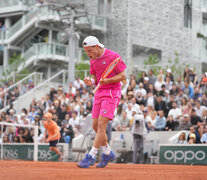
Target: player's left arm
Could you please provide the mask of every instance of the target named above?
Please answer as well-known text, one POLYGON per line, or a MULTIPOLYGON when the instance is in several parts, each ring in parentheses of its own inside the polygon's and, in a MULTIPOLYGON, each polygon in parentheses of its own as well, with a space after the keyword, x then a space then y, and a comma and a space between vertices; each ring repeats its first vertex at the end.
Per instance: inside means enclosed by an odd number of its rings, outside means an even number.
POLYGON ((124 71, 121 72, 115 76, 114 76, 110 78, 101 79, 100 82, 100 84, 103 84, 114 83, 122 81, 126 79, 126 76, 124 71))

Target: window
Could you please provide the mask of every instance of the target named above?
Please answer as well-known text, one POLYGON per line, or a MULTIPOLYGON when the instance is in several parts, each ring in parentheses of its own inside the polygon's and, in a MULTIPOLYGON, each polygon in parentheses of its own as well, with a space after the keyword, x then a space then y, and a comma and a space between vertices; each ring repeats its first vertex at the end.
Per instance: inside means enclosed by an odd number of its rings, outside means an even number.
POLYGON ((184 0, 184 27, 191 28, 192 28, 192 0, 184 0))
POLYGON ((98 3, 98 14, 100 15, 104 15, 104 8, 105 10, 104 5, 104 1, 106 0, 99 0, 98 3))

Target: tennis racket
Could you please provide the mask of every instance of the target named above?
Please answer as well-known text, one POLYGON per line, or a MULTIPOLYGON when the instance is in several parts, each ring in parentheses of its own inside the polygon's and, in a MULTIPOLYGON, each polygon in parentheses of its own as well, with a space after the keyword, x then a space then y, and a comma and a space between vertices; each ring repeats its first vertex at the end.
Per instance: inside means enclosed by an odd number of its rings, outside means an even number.
MULTIPOLYGON (((101 79, 104 79, 108 77, 113 70, 114 70, 121 60, 119 56, 118 58, 117 58, 106 68, 101 77, 101 79)), ((93 93, 95 94, 97 90, 98 90, 101 85, 99 82, 98 84, 94 90, 93 93)))

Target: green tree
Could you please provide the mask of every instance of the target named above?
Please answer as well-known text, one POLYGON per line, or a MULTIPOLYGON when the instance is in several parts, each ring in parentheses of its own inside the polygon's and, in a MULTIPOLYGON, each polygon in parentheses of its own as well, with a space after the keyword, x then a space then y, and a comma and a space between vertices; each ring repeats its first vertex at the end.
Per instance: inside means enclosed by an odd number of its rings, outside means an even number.
POLYGON ((78 64, 76 64, 76 68, 75 66, 76 70, 76 78, 79 77, 80 79, 84 79, 85 75, 85 71, 87 71, 87 75, 89 75, 90 66, 89 63, 82 62, 78 64))

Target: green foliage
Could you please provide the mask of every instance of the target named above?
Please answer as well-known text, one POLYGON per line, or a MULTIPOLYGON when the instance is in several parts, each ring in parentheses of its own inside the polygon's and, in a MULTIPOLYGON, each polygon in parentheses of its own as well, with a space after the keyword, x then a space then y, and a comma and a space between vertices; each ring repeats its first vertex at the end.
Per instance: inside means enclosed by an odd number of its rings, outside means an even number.
POLYGON ((87 71, 87 75, 89 75, 90 65, 87 63, 81 62, 83 63, 76 64, 76 68, 75 66, 76 70, 76 77, 79 77, 80 79, 84 79, 85 75, 85 69, 87 71))
POLYGON ((86 52, 84 50, 81 57, 81 59, 82 61, 89 60, 89 58, 86 52))
POLYGON ((157 55, 149 55, 149 58, 146 60, 144 60, 144 64, 145 66, 146 64, 145 69, 152 69, 155 75, 159 74, 160 69, 161 69, 163 68, 159 65, 156 65, 161 61, 159 60, 157 55))

